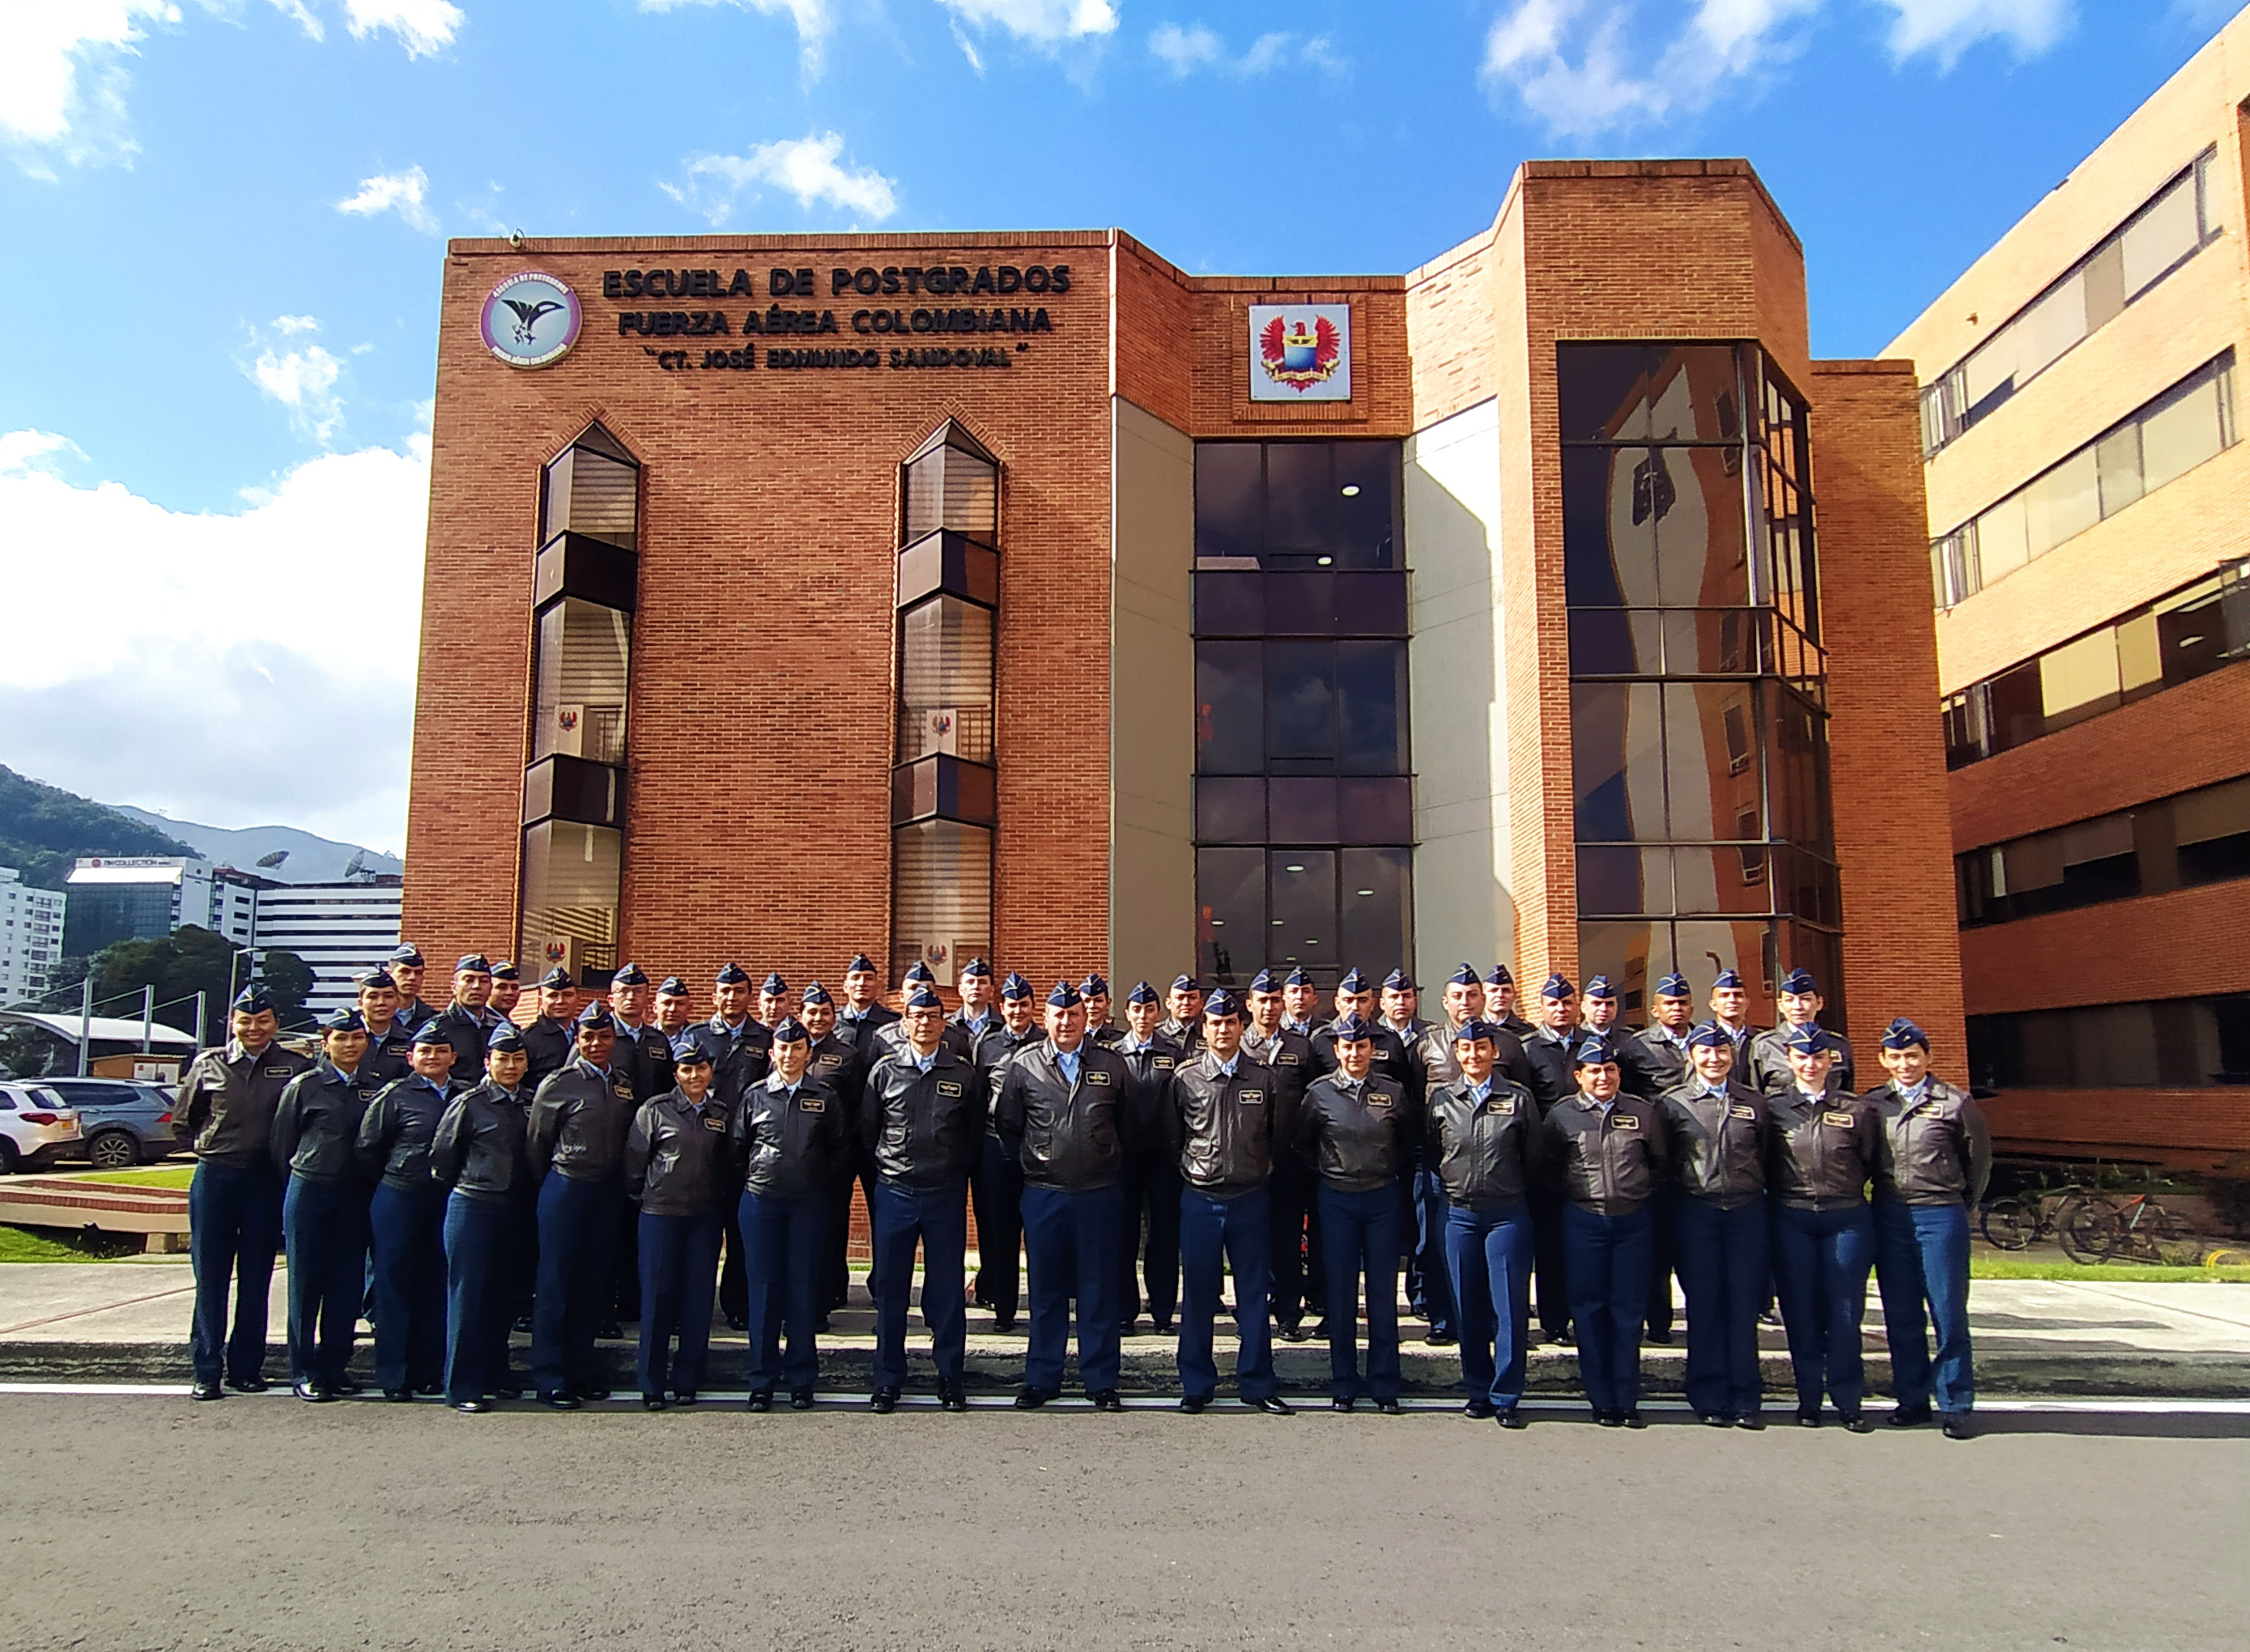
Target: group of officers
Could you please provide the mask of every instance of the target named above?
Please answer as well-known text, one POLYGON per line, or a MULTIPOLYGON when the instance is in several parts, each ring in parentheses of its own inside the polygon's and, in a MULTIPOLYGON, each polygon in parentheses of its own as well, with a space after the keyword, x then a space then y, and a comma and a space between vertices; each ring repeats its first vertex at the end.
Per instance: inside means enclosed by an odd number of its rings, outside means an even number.
POLYGON ((1532 1341, 1573 1343, 1594 1420, 1637 1428, 1643 1338, 1670 1341, 1674 1272, 1686 1296, 1687 1399, 1708 1425, 1763 1427, 1757 1325, 1777 1304, 1794 1372, 1797 1421, 1867 1431, 1860 1333, 1868 1272, 1876 1273, 1892 1361, 1895 1423, 1969 1434, 1968 1218, 1990 1175, 1990 1136, 1975 1101, 1931 1072, 1927 1036, 1901 1018, 1881 1038, 1884 1083, 1860 1094, 1850 1043, 1821 1027, 1819 983, 1800 968, 1780 983, 1778 1025, 1753 1030, 1737 972, 1717 975, 1703 1020, 1681 974, 1657 982, 1646 1029, 1624 1029, 1612 983, 1549 975, 1524 1020, 1508 968, 1455 970, 1432 1022, 1411 978, 1346 974, 1328 1006, 1306 973, 1261 971, 1241 994, 1185 977, 1127 993, 1120 1026, 1100 974, 1047 992, 971 960, 949 1014, 925 967, 910 969, 895 1011, 864 953, 849 960, 841 995, 722 967, 707 1020, 692 1021, 687 985, 624 965, 598 997, 551 970, 521 1026, 515 967, 462 956, 443 1009, 422 999, 423 959, 411 945, 360 981, 356 1008, 325 1018, 317 1059, 280 1046, 272 1001, 255 985, 233 1002, 229 1043, 198 1056, 182 1078, 175 1117, 193 1139, 194 1398, 262 1390, 267 1295, 277 1244, 287 1247, 289 1352, 295 1394, 315 1403, 358 1392, 346 1368, 364 1311, 384 1396, 438 1395, 472 1414, 527 1392, 557 1410, 608 1398, 594 1346, 638 1320, 638 1385, 648 1409, 697 1402, 715 1306, 749 1340, 751 1409, 814 1404, 819 1332, 846 1298, 845 1242, 856 1188, 868 1207, 875 1333, 872 1409, 900 1404, 916 1248, 942 1408, 963 1410, 967 1302, 1009 1331, 1029 1298, 1020 1408, 1059 1396, 1074 1317, 1079 1380, 1095 1409, 1120 1410, 1121 1340, 1140 1320, 1177 1338, 1182 1410, 1201 1412, 1218 1392, 1212 1330, 1231 1271, 1239 1399, 1283 1415, 1271 1338, 1327 1337, 1333 1407, 1400 1409, 1399 1283, 1434 1345, 1457 1345, 1469 1415, 1516 1428, 1532 1341), (510 1326, 531 1332, 528 1377, 510 1372, 510 1326), (970 1205, 975 1206, 980 1267, 965 1278, 970 1205))

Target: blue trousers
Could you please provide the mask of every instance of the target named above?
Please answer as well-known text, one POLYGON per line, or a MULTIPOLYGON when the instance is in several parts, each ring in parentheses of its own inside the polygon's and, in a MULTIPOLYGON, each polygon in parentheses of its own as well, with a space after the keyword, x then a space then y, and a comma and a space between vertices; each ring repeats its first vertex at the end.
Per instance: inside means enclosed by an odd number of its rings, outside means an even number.
POLYGON ((1072 1192, 1025 1186, 1020 1202, 1028 1260, 1029 1329, 1024 1384, 1053 1394, 1061 1391, 1073 1296, 1077 1298, 1077 1351, 1080 1384, 1089 1394, 1117 1387, 1122 1363, 1117 1256, 1123 1198, 1120 1187, 1072 1192))
POLYGON ((1824 1388, 1839 1413, 1849 1418, 1860 1413, 1865 1387, 1861 1335, 1867 1277, 1874 1256, 1874 1225, 1868 1206, 1863 1201, 1841 1208, 1817 1210, 1773 1204, 1770 1227, 1772 1271, 1784 1324, 1801 1415, 1819 1413, 1824 1388))
POLYGON ((1674 1256, 1687 1300, 1686 1394, 1699 1415, 1750 1416, 1760 1411, 1763 1395, 1757 1328, 1770 1284, 1767 1211, 1762 1198, 1728 1211, 1696 1196, 1674 1200, 1674 1256))
POLYGON ((1460 1316, 1452 1279, 1447 1249, 1448 1202, 1440 1180, 1433 1169, 1417 1168, 1406 1181, 1412 1243, 1407 1275, 1410 1305, 1423 1316, 1433 1334, 1459 1334, 1460 1316))
POLYGON ((1507 1410, 1520 1402, 1524 1385, 1529 1325, 1529 1288, 1534 1251, 1533 1230, 1527 1205, 1486 1207, 1448 1206, 1444 1237, 1448 1278, 1459 1313, 1460 1355, 1465 1386, 1471 1395, 1487 1395, 1497 1409, 1507 1410))
POLYGON ((446 1263, 445 1397, 453 1405, 486 1398, 507 1386, 508 1334, 513 1318, 506 1274, 512 1212, 509 1194, 475 1194, 455 1190, 447 1200, 442 1231, 446 1263))
POLYGON ((817 1385, 818 1359, 816 1336, 823 1265, 834 1215, 834 1194, 825 1191, 792 1198, 744 1192, 739 1201, 737 1219, 743 1242, 751 1389, 770 1391, 783 1380, 790 1390, 810 1390, 817 1385))
POLYGON ((1213 1353, 1213 1326, 1220 1299, 1223 1263, 1231 1264, 1234 1277, 1235 1317, 1239 1340, 1237 1365, 1237 1392, 1246 1401, 1278 1394, 1271 1345, 1269 1251, 1271 1214, 1267 1191, 1261 1187, 1224 1200, 1183 1185, 1181 1205, 1181 1244, 1184 1291, 1177 1362, 1184 1395, 1208 1400, 1216 1393, 1217 1373, 1213 1353))
POLYGON ((1122 1192, 1117 1296, 1121 1327, 1136 1321, 1142 1304, 1142 1284, 1146 1288, 1146 1304, 1152 1323, 1160 1332, 1170 1328, 1177 1314, 1180 1279, 1179 1246, 1180 1181, 1176 1156, 1160 1150, 1150 1153, 1130 1153, 1126 1157, 1122 1192))
POLYGON ((1402 1203, 1398 1182, 1363 1194, 1338 1190, 1323 1182, 1317 1193, 1323 1239, 1332 1397, 1349 1399, 1365 1394, 1379 1400, 1397 1399, 1401 1387, 1398 1310, 1402 1203), (1356 1342, 1363 1276, 1369 1330, 1365 1380, 1360 1375, 1356 1342))
POLYGON ((377 1382, 384 1389, 435 1387, 443 1381, 445 1366, 447 1273, 442 1241, 447 1190, 432 1182, 411 1190, 378 1183, 370 1205, 376 1298, 375 1360, 377 1382))
POLYGON ((1022 1195, 1025 1185, 1019 1161, 996 1137, 988 1133, 982 1141, 979 1160, 971 1179, 970 1193, 977 1220, 980 1258, 974 1291, 978 1303, 990 1305, 998 1317, 1013 1319, 1021 1304, 1022 1195))
POLYGON ((919 1189, 878 1181, 873 1215, 874 1275, 876 1279, 876 1345, 873 1379, 875 1388, 903 1388, 907 1374, 905 1337, 917 1242, 923 1261, 922 1318, 930 1332, 940 1386, 961 1384, 964 1370, 966 1320, 963 1297, 966 1239, 966 1189, 956 1179, 935 1188, 919 1189))
POLYGON ((1269 1212, 1268 1268, 1268 1306, 1273 1323, 1294 1332, 1308 1309, 1325 1313, 1327 1300, 1324 1252, 1319 1215, 1317 1172, 1309 1162, 1293 1153, 1278 1153, 1265 1191, 1269 1212))
POLYGON ((266 1348, 272 1271, 282 1236, 284 1173, 269 1162, 245 1167, 199 1161, 190 1187, 190 1256, 195 1287, 190 1356, 197 1382, 245 1381, 259 1378, 266 1348), (230 1285, 235 1298, 231 1333, 228 1327, 230 1285))
POLYGON ((1646 1205, 1627 1215, 1605 1215, 1568 1201, 1562 1207, 1562 1232, 1570 1317, 1575 1325, 1579 1368, 1591 1408, 1598 1415, 1636 1411, 1640 1380, 1639 1358, 1653 1245, 1653 1216, 1646 1205))
POLYGON ((639 1305, 637 1377, 643 1395, 700 1392, 707 1363, 725 1217, 715 1209, 692 1215, 638 1215, 637 1263, 639 1305))
POLYGON ((597 1331, 609 1310, 610 1264, 617 1204, 624 1195, 616 1180, 580 1180, 551 1171, 538 1190, 537 1281, 533 1315, 532 1375, 538 1394, 597 1392, 604 1387, 593 1359, 597 1331))
POLYGON ((368 1250, 370 1187, 358 1180, 318 1180, 291 1175, 283 1203, 283 1229, 287 1257, 287 1335, 293 1381, 333 1386, 345 1380, 361 1306, 363 1263, 368 1250))
POLYGON ((1968 1312, 1970 1234, 1964 1205, 1917 1205, 1884 1199, 1874 1206, 1877 1228, 1876 1274, 1892 1366, 1894 1395, 1898 1404, 1913 1408, 1931 1403, 1934 1385, 1936 1408, 1943 1413, 1966 1413, 1974 1406, 1974 1378, 1968 1312), (1925 1332, 1924 1303, 1936 1333, 1936 1353, 1934 1365, 1925 1332))

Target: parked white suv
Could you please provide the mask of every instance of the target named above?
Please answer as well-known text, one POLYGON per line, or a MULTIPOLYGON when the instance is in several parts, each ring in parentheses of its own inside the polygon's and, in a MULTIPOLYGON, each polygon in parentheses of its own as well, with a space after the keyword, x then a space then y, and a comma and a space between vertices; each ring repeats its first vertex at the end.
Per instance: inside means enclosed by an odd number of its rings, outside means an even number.
POLYGON ((45 1170, 59 1158, 82 1153, 80 1117, 57 1091, 34 1083, 0 1083, 0 1171, 9 1172, 45 1170))

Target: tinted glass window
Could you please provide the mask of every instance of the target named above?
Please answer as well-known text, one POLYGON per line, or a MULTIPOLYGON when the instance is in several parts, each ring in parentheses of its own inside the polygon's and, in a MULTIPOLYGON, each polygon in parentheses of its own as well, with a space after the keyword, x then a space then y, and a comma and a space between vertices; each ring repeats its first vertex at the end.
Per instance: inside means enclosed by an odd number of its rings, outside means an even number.
POLYGON ((1276 758, 1332 758, 1336 753, 1336 692, 1335 646, 1329 644, 1274 643, 1266 644, 1266 754, 1276 758))
POLYGON ((1204 642, 1197 644, 1197 769, 1205 774, 1258 774, 1263 771, 1266 743, 1261 644, 1204 642))
POLYGON ((1387 774, 1405 771, 1407 743, 1406 655, 1404 644, 1381 642, 1348 642, 1336 644, 1336 676, 1340 722, 1338 754, 1342 773, 1387 774))
POLYGON ((1266 957, 1266 853, 1260 848, 1202 849, 1197 855, 1200 967, 1223 984, 1243 984, 1262 966, 1266 957))
POLYGON ((1261 444, 1210 442, 1197 444, 1195 463, 1195 547, 1197 557, 1257 557, 1262 551, 1264 496, 1261 444))

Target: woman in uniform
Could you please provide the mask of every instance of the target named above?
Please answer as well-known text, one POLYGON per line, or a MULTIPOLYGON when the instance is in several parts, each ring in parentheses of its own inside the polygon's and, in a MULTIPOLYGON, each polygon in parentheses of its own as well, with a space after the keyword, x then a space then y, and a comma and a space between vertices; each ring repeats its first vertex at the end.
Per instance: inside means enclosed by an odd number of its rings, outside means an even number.
POLYGON ((1784 1043, 1791 1082, 1766 1097, 1771 1122, 1767 1169, 1773 1275, 1785 1327, 1798 1396, 1797 1420, 1804 1427, 1821 1426, 1823 1387, 1849 1429, 1864 1434, 1873 1426, 1861 1414, 1864 1386, 1861 1334, 1867 1284, 1874 1253, 1874 1226, 1863 1188, 1877 1171, 1881 1132, 1871 1107, 1848 1092, 1827 1090, 1832 1053, 1827 1034, 1815 1022, 1791 1029, 1784 1043))
POLYGON ((413 1073, 386 1086, 369 1106, 359 1129, 358 1154, 362 1173, 380 1178, 369 1206, 374 1269, 376 1377, 386 1398, 399 1402, 442 1392, 445 1348, 446 1274, 443 1240, 445 1189, 431 1174, 430 1146, 452 1095, 449 1075, 456 1054, 435 1017, 423 1021, 409 1052, 413 1073))
POLYGON ((818 1376, 817 1321, 818 1314, 822 1236, 833 1213, 833 1186, 845 1169, 850 1110, 845 1098, 832 1084, 811 1077, 807 1070, 811 1044, 808 1030, 792 1017, 774 1029, 770 1070, 764 1079, 749 1091, 732 1121, 733 1160, 740 1173, 729 1187, 739 1187, 739 1223, 744 1242, 750 1362, 749 1408, 770 1412, 777 1380, 786 1380, 791 1409, 811 1408, 818 1376))
POLYGON ((287 1336, 294 1392, 301 1401, 324 1402, 356 1390, 346 1374, 360 1311, 369 1237, 369 1206, 373 1180, 362 1174, 356 1155, 357 1132, 374 1086, 363 1084, 361 1070, 369 1044, 364 1022, 357 1012, 340 1008, 321 1020, 323 1051, 314 1068, 289 1080, 277 1104, 272 1134, 272 1156, 289 1174, 282 1212, 287 1263, 287 1336))
POLYGON ((723 1224, 721 1198, 729 1178, 728 1109, 711 1088, 714 1070, 708 1050, 699 1043, 676 1055, 673 1089, 638 1107, 623 1151, 625 1193, 638 1204, 638 1235, 641 1299, 637 1375, 645 1409, 663 1410, 667 1391, 681 1407, 696 1403, 707 1355, 723 1224), (671 1346, 677 1333, 677 1359, 671 1346))
POLYGON ((1975 1390, 1968 1318, 1969 1211, 1981 1202, 1992 1163, 1990 1132, 1980 1108, 1969 1095, 1930 1074, 1929 1038, 1915 1022, 1902 1018, 1893 1021, 1881 1041, 1881 1057, 1889 1079, 1866 1097, 1881 1127, 1875 1184, 1876 1273, 1891 1360, 1895 1408, 1888 1421, 1894 1426, 1915 1426, 1930 1420, 1932 1393, 1946 1437, 1966 1439, 1975 1390), (1937 1342, 1934 1366, 1925 1328, 1924 1304, 1937 1342))
POLYGON ((530 1059, 520 1029, 503 1021, 487 1040, 485 1077, 480 1084, 454 1098, 439 1121, 430 1151, 434 1177, 450 1189, 443 1226, 447 1285, 445 1395, 457 1410, 477 1415, 489 1410, 492 1396, 517 1396, 521 1389, 507 1377, 508 1332, 513 1317, 507 1274, 512 1224, 528 1176, 524 1146, 530 1095, 523 1087, 530 1059))

